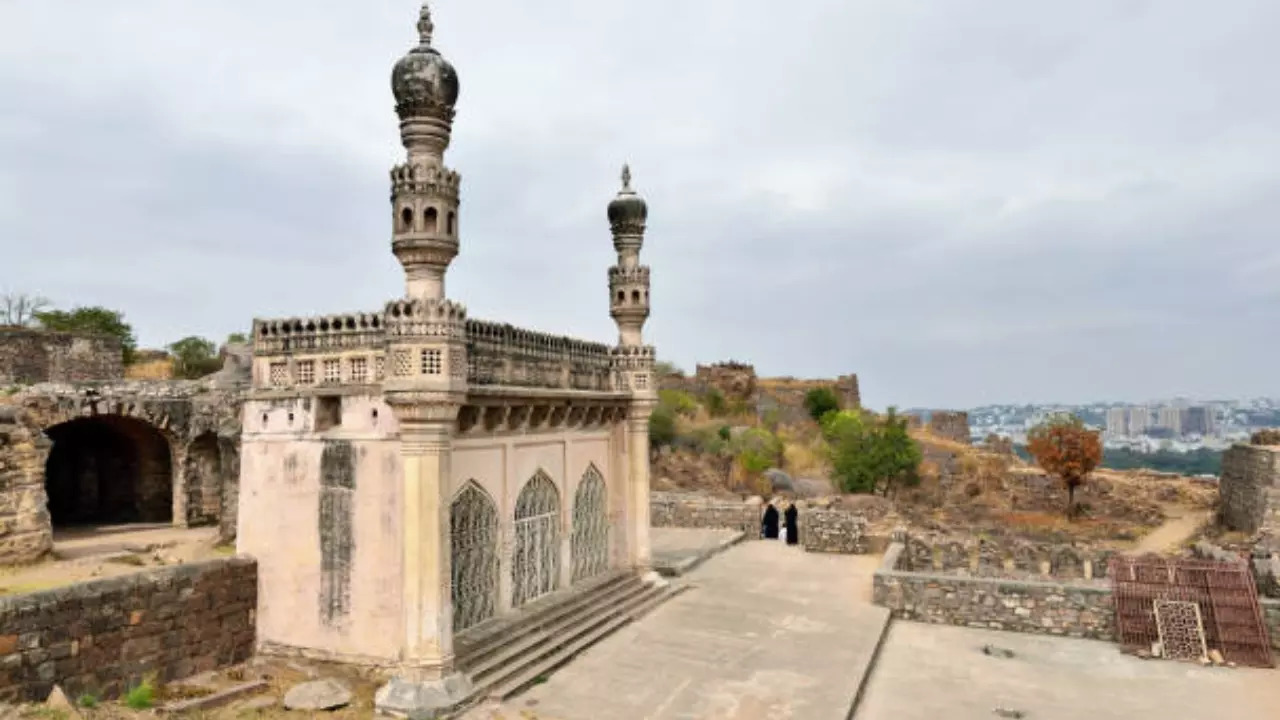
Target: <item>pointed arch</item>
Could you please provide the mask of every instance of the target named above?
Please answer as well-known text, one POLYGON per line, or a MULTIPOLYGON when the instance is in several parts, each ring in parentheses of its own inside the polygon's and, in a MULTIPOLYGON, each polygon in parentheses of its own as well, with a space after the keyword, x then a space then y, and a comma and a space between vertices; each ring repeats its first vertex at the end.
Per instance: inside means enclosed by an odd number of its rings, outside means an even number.
POLYGON ((494 616, 496 610, 498 587, 498 513, 496 504, 485 490, 473 480, 469 480, 455 496, 451 505, 450 526, 453 627, 455 632, 463 630, 494 616))
POLYGON ((515 547, 512 565, 513 592, 512 607, 517 608, 528 602, 559 588, 561 507, 559 491, 547 473, 540 468, 525 484, 517 498, 515 510, 515 547))
POLYGON ((589 464, 580 481, 574 496, 571 544, 572 572, 572 583, 598 575, 607 569, 609 558, 609 526, 607 510, 607 491, 603 476, 594 464, 589 464))

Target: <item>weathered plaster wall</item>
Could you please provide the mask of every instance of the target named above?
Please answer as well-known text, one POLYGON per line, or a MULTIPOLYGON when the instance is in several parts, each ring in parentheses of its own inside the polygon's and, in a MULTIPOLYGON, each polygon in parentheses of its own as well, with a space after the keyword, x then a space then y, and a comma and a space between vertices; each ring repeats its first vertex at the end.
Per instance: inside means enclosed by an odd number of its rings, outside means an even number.
POLYGON ((1272 542, 1280 540, 1280 447, 1245 444, 1236 444, 1224 453, 1220 478, 1220 522, 1230 529, 1251 534, 1261 532, 1272 542))
POLYGON ((108 336, 76 334, 17 328, 0 328, 0 386, 15 384, 25 385, 46 382, 79 382, 122 378, 124 373, 122 347, 119 340, 108 336))
POLYGON ((112 699, 150 673, 156 673, 162 682, 242 662, 252 654, 257 583, 257 565, 247 558, 230 558, 162 568, 35 593, 0 597, 0 701, 43 701, 56 683, 73 698, 85 692, 112 699))
POLYGON ((311 399, 246 402, 238 506, 237 550, 259 560, 261 589, 258 620, 258 642, 264 650, 282 652, 308 647, 318 656, 380 664, 392 662, 401 644, 401 466, 394 417, 379 397, 344 396, 340 426, 321 433, 314 432, 317 404, 311 399))

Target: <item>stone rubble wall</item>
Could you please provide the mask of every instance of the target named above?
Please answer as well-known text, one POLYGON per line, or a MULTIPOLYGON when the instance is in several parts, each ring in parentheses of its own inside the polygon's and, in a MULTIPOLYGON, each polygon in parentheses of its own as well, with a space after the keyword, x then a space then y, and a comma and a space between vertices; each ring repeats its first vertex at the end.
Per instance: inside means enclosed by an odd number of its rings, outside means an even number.
POLYGON ((1220 490, 1219 522, 1229 529, 1250 534, 1261 532, 1270 544, 1280 541, 1280 447, 1236 444, 1224 453, 1219 484, 1220 490))
POLYGON ((52 549, 52 536, 46 504, 44 481, 44 467, 51 445, 46 438, 18 422, 16 408, 0 406, 0 565, 20 564, 36 561, 52 549))
POLYGON ((44 382, 77 382, 118 379, 124 376, 123 349, 119 340, 110 336, 67 333, 21 328, 0 328, 0 386, 34 384, 44 382))
POLYGON ((800 543, 806 552, 821 552, 851 554, 864 554, 868 552, 866 533, 867 519, 861 515, 851 512, 832 509, 803 509, 798 520, 800 528, 800 543))
POLYGON ((977 577, 990 577, 1031 579, 1088 580, 1107 577, 1108 561, 1116 552, 1064 544, 1032 543, 1020 539, 961 536, 912 536, 902 539, 905 549, 899 569, 977 577))
POLYGON ((898 569, 906 552, 905 544, 894 542, 886 553, 880 569, 875 573, 873 583, 873 603, 889 609, 895 618, 942 624, 1032 633, 1111 640, 1115 636, 1112 593, 1108 585, 1020 579, 962 576, 898 569))
POLYGON ((152 672, 161 683, 243 662, 251 656, 254 647, 257 594, 257 564, 249 558, 236 557, 168 567, 28 594, 0 597, 0 701, 43 701, 56 683, 72 698, 88 692, 106 700, 119 696, 152 672))
POLYGON ((738 530, 747 533, 748 539, 759 536, 763 506, 757 498, 754 503, 750 501, 716 498, 689 493, 652 492, 650 496, 650 524, 654 527, 721 528, 738 530))
MULTIPOLYGON (((873 577, 873 603, 889 609, 895 618, 933 623, 1114 641, 1116 637, 1113 590, 1107 581, 1046 577, 1031 579, 968 576, 930 570, 920 571, 909 569, 911 564, 907 545, 899 535, 886 552, 879 568, 873 577)), ((1263 597, 1259 600, 1272 649, 1280 652, 1280 599, 1263 597)))
POLYGON ((940 410, 931 412, 927 428, 935 436, 951 440, 955 442, 968 445, 971 441, 969 420, 967 412, 961 411, 947 411, 940 410))

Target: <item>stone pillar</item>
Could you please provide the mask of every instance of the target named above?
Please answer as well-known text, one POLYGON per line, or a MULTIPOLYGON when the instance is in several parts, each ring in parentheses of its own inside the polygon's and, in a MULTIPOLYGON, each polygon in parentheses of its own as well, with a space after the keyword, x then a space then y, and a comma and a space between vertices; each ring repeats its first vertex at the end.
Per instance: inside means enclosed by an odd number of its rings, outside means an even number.
POLYGON ((401 658, 395 677, 377 692, 376 705, 380 712, 404 717, 423 710, 447 710, 463 702, 470 691, 469 681, 454 666, 452 623, 450 529, 450 467, 452 436, 458 405, 438 402, 404 403, 405 398, 392 396, 391 403, 399 421, 402 459, 402 562, 403 632, 401 658))
POLYGON ((631 524, 631 564, 638 570, 648 572, 651 568, 650 525, 650 474, 648 426, 652 405, 640 399, 632 403, 628 410, 627 424, 628 472, 628 488, 632 510, 628 517, 631 524))

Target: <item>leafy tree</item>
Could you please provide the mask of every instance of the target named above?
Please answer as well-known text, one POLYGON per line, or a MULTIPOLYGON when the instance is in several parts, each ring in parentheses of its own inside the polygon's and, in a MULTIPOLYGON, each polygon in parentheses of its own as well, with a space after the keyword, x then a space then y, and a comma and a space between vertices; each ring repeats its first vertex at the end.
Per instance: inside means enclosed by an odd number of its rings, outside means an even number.
POLYGON ((804 397, 804 404, 811 417, 819 423, 828 412, 841 410, 839 398, 832 388, 824 386, 810 389, 804 397))
POLYGON ((1099 433, 1086 427, 1079 417, 1068 414, 1060 414, 1047 419, 1028 433, 1027 449, 1040 467, 1048 473, 1061 479, 1068 490, 1068 517, 1076 515, 1074 496, 1076 489, 1086 481, 1087 477, 1102 461, 1103 451, 1099 433))
POLYGON ((654 374, 659 378, 672 375, 683 377, 684 373, 680 368, 673 363, 666 361, 656 361, 654 367, 654 374))
POLYGON ((234 332, 228 335, 224 343, 225 344, 243 344, 248 342, 246 333, 234 332))
POLYGON ((662 447, 671 445, 676 438, 676 427, 675 412, 669 407, 659 405, 651 414, 649 420, 649 433, 650 447, 655 450, 662 447))
POLYGON ((202 377, 216 371, 220 368, 220 363, 216 355, 216 346, 212 341, 196 336, 189 336, 169 345, 168 349, 175 360, 175 374, 179 377, 190 379, 202 377))
POLYGON ((898 415, 891 407, 885 416, 878 418, 866 415, 858 411, 830 411, 822 417, 822 429, 833 471, 834 478, 841 489, 851 493, 874 493, 879 491, 886 496, 899 485, 914 485, 919 483, 918 469, 922 459, 921 450, 907 432, 907 418, 898 415))
POLYGON ((783 452, 783 443, 774 434, 763 428, 746 428, 732 442, 735 459, 746 472, 752 475, 756 475, 778 464, 783 452))
POLYGON ((37 322, 36 314, 48 308, 51 303, 47 298, 19 293, 6 293, 0 296, 0 327, 30 327, 37 322))
POLYGON ((36 320, 42 328, 54 331, 103 334, 114 337, 120 341, 123 349, 123 360, 127 365, 133 362, 136 351, 136 340, 132 327, 125 321, 122 313, 99 306, 76 306, 69 311, 57 310, 41 310, 33 313, 36 320))

